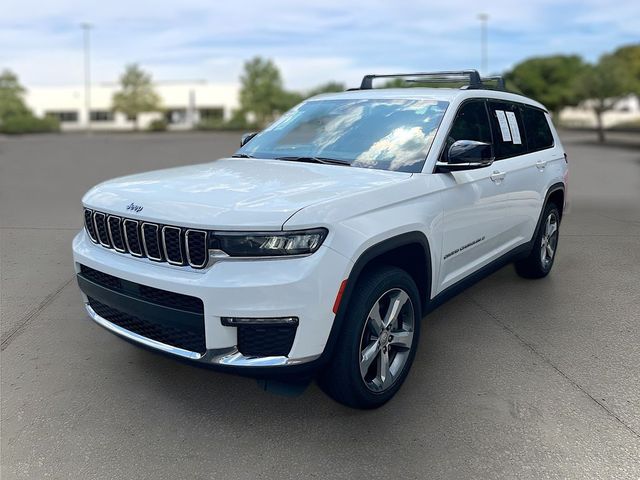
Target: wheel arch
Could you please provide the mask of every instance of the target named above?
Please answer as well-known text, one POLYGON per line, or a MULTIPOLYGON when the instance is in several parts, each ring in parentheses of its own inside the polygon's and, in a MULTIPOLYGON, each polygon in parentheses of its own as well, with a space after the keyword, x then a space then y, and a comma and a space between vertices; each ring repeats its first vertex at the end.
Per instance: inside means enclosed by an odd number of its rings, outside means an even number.
POLYGON ((537 224, 530 242, 533 246, 533 241, 537 236, 542 224, 544 211, 547 205, 550 201, 554 202, 559 209, 560 216, 560 220, 562 220, 565 198, 565 185, 561 181, 550 186, 547 190, 537 224))
POLYGON ((415 281, 421 297, 421 312, 425 312, 429 303, 432 277, 431 249, 427 238, 423 232, 417 231, 411 231, 386 239, 368 248, 359 256, 349 274, 346 283, 325 349, 322 355, 322 360, 327 360, 331 355, 346 320, 347 309, 359 279, 368 271, 379 266, 385 265, 396 266, 406 271, 415 281))

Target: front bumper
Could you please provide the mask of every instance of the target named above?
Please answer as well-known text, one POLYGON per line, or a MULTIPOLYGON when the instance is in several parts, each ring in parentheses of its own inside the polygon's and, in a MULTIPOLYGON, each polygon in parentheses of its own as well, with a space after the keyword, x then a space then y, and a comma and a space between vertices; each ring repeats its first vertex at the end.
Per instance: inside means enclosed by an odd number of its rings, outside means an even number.
POLYGON ((204 330, 205 352, 195 352, 153 340, 109 321, 98 314, 91 306, 80 274, 79 281, 89 316, 97 323, 118 336, 143 347, 196 363, 234 370, 259 371, 274 367, 279 371, 281 366, 289 370, 293 367, 311 363, 320 357, 327 342, 334 318, 332 307, 341 282, 351 268, 349 260, 327 247, 322 247, 314 254, 306 257, 285 259, 221 261, 204 270, 166 265, 115 252, 93 243, 83 230, 72 241, 76 272, 80 273, 80 264, 127 281, 201 299, 204 307, 204 330), (238 350, 237 327, 222 326, 221 317, 283 317, 298 316, 299 323, 289 355, 267 356, 245 356, 238 350))

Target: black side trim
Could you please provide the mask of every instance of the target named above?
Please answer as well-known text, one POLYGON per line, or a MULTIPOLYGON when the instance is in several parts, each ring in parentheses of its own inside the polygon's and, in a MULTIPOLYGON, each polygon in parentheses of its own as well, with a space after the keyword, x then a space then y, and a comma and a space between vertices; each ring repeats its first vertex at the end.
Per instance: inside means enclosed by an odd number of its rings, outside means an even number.
POLYGON ((474 284, 500 269, 509 263, 520 258, 526 257, 529 253, 533 245, 533 240, 511 250, 500 257, 444 290, 429 301, 427 308, 423 312, 423 316, 429 313, 447 301, 468 288, 474 284))
POLYGON ((413 231, 390 238, 370 247, 364 252, 363 252, 354 265, 349 275, 346 287, 343 293, 338 311, 334 320, 327 343, 318 363, 326 363, 331 356, 346 317, 346 311, 355 287, 360 276, 367 265, 377 257, 396 248, 413 244, 418 244, 422 246, 427 260, 427 283, 425 304, 430 295, 432 271, 430 249, 428 241, 423 232, 413 231))

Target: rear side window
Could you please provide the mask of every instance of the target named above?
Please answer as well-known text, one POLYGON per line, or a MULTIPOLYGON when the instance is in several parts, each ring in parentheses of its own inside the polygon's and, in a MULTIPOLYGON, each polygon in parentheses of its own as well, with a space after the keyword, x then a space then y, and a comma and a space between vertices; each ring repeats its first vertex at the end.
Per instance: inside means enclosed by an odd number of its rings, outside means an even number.
POLYGON ((497 160, 525 154, 527 150, 526 140, 520 108, 517 104, 507 102, 489 101, 489 108, 494 140, 495 155, 497 160))
POLYGON ((441 155, 442 161, 447 161, 448 150, 455 141, 462 140, 472 140, 484 142, 491 144, 492 140, 487 112, 484 100, 474 100, 466 103, 460 108, 453 123, 448 135, 445 147, 441 155))
POLYGON ((523 106, 522 109, 523 118, 526 131, 528 150, 531 152, 551 148, 554 144, 554 139, 545 114, 543 111, 527 106, 523 106))

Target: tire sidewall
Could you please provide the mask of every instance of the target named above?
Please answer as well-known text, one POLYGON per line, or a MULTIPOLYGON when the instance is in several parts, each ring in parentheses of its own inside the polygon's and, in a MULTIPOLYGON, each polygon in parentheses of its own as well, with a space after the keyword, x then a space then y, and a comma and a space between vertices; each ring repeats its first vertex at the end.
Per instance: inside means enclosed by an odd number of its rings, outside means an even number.
POLYGON ((534 253, 537 255, 540 271, 546 275, 550 272, 554 264, 558 249, 559 243, 559 238, 560 218, 559 211, 555 204, 549 203, 545 209, 539 231, 534 248, 534 253), (556 234, 557 236, 556 247, 552 258, 548 265, 545 265, 540 257, 540 252, 542 244, 542 239, 544 235, 546 226, 547 219, 553 212, 555 215, 558 229, 556 234))
POLYGON ((350 303, 348 313, 348 320, 343 333, 343 337, 346 341, 342 348, 346 349, 348 356, 348 365, 346 365, 349 383, 353 386, 355 394, 359 402, 370 408, 380 406, 394 396, 404 381, 413 362, 419 340, 421 319, 420 296, 414 281, 405 271, 395 268, 389 268, 382 272, 377 283, 375 279, 376 275, 358 289, 357 294, 350 303), (371 309, 376 301, 387 291, 394 288, 400 288, 408 294, 414 309, 414 334, 410 352, 402 371, 392 386, 383 392, 373 392, 366 385, 360 374, 360 344, 364 327, 371 309))

